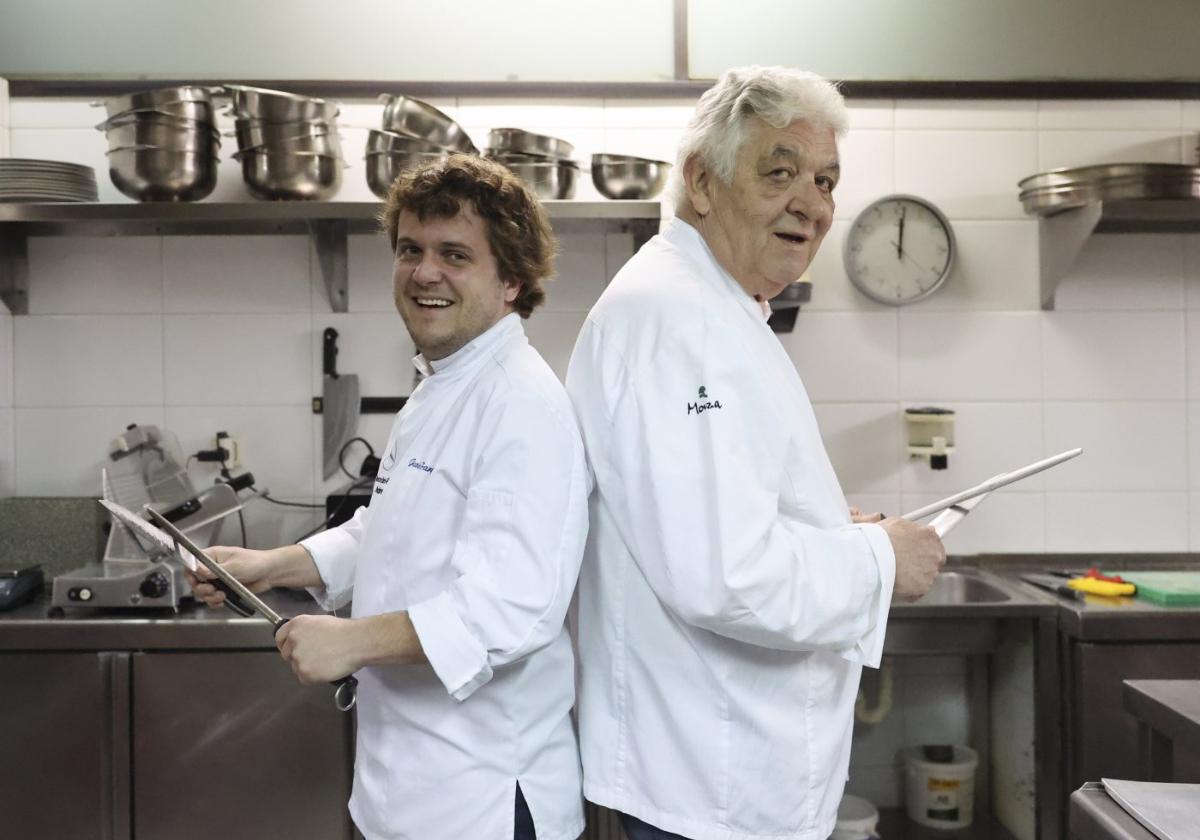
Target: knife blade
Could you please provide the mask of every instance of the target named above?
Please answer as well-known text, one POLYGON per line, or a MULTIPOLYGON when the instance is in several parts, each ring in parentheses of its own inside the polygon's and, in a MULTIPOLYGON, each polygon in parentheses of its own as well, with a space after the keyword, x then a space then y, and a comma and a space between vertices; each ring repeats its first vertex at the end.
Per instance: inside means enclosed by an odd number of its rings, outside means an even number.
POLYGON ((337 343, 338 333, 336 329, 329 327, 324 330, 322 355, 323 383, 321 408, 322 420, 322 434, 323 478, 328 479, 338 472, 341 450, 356 434, 360 408, 360 389, 357 374, 338 374, 337 369, 337 343))
POLYGON ((902 518, 915 521, 943 510, 953 505, 987 493, 1060 464, 1076 457, 1082 453, 1082 448, 1071 449, 1009 472, 998 474, 975 486, 905 514, 902 518))
MULTIPOLYGON (((210 558, 171 523, 155 510, 147 507, 146 511, 156 525, 163 529, 180 546, 192 555, 240 597, 248 603, 262 616, 271 622, 275 634, 290 620, 281 616, 218 563, 210 558)), ((348 711, 355 706, 357 680, 352 674, 331 682, 335 687, 335 706, 342 711, 348 711)))
MULTIPOLYGON (((196 572, 196 561, 186 553, 179 551, 179 542, 174 540, 158 528, 147 522, 131 510, 107 499, 100 499, 99 502, 119 523, 133 534, 136 541, 144 547, 146 543, 155 546, 162 552, 180 561, 191 571, 196 572)), ((226 594, 226 601, 233 610, 244 617, 252 617, 255 610, 220 581, 214 581, 213 586, 226 594)), ((162 516, 148 507, 146 509, 155 515, 162 516)))

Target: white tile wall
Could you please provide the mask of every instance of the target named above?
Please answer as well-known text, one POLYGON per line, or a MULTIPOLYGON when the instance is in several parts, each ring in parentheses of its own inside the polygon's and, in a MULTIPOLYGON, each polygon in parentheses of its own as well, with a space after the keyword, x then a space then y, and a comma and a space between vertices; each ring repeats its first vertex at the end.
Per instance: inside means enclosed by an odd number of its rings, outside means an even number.
POLYGON ((1046 493, 1046 552, 1179 552, 1188 550, 1189 494, 1185 492, 1170 493, 1046 493))
POLYGON ((14 352, 13 319, 4 306, 0 303, 0 408, 7 408, 12 406, 13 400, 13 358, 14 352))
MULTIPOLYGON (((1043 168, 1117 159, 1194 160, 1200 113, 1198 101, 923 101, 851 100, 837 218, 813 268, 814 298, 783 342, 805 381, 851 504, 895 513, 973 480, 1066 447, 1086 446, 1082 460, 989 499, 950 539, 951 551, 1159 550, 1200 545, 1200 406, 1200 235, 1094 236, 1059 289, 1057 312, 1039 311, 1037 224, 1020 209, 1015 182, 1043 168), (952 219, 959 247, 955 271, 940 293, 899 312, 866 300, 851 287, 842 268, 841 245, 848 222, 863 204, 892 191, 912 192, 935 201, 952 219), (905 457, 900 416, 905 405, 942 404, 958 410, 959 451, 943 473, 905 457)), ((274 493, 310 500, 345 482, 320 478, 320 421, 307 407, 320 388, 320 331, 329 324, 341 331, 341 370, 358 372, 366 395, 403 394, 411 388, 411 344, 391 304, 391 250, 375 235, 350 237, 350 313, 333 315, 305 237, 36 238, 31 241, 31 315, 0 320, 0 494, 7 460, 10 492, 90 492, 103 446, 127 421, 166 422, 198 443, 226 426, 246 439, 249 466, 274 493), (287 441, 286 456, 271 450, 280 435, 287 441), (53 470, 38 455, 57 451, 53 470)), ((455 100, 433 103, 465 124, 482 146, 489 128, 513 124, 575 143, 578 157, 603 150, 671 159, 695 100, 455 100)), ((548 306, 525 325, 532 341, 561 375, 585 312, 632 250, 628 234, 599 236, 572 230, 563 233, 558 279, 548 286, 548 306)), ((104 115, 85 100, 15 100, 7 110, 0 84, 0 145, 11 127, 13 154, 66 159, 97 166, 103 199, 122 200, 105 177, 104 137, 92 128, 104 115)), ((344 102, 340 121, 349 168, 340 199, 366 199, 361 143, 383 115, 379 102, 344 102)), ((301 531, 316 515, 254 503, 250 518, 252 541, 301 531)), ((248 200, 229 139, 214 200, 248 200)), ((381 448, 392 418, 364 415, 359 431, 381 448)), ((585 176, 578 195, 592 195, 585 176)))
POLYGON ((1185 395, 1185 339, 1183 312, 1055 312, 1046 313, 1040 320, 1043 328, 1044 392, 1047 400, 1150 400, 1183 399, 1185 395))
POLYGON ((164 350, 163 366, 165 371, 167 404, 176 405, 311 405, 313 366, 313 330, 311 314, 257 315, 228 314, 220 315, 167 315, 163 318, 164 350))
POLYGON ((11 408, 0 408, 0 498, 14 494, 16 486, 14 452, 13 415, 15 411, 11 408))
POLYGON ((14 404, 18 407, 77 406, 161 406, 163 401, 163 324, 159 315, 92 315, 58 316, 27 315, 15 318, 15 385, 14 404))
POLYGON ((894 400, 898 397, 897 318, 894 311, 857 313, 839 312, 807 312, 799 316, 793 333, 781 335, 785 348, 798 368, 812 401, 871 401, 894 400))
POLYGON ((0 157, 7 157, 9 153, 10 138, 9 133, 11 122, 9 90, 7 79, 0 78, 0 157))
POLYGON ((33 237, 28 240, 30 274, 38 280, 29 287, 29 310, 30 314, 157 314, 163 310, 162 257, 161 239, 156 237, 33 237))
POLYGON ((308 238, 303 236, 172 236, 162 238, 163 312, 184 314, 219 313, 310 313, 312 306, 308 238))
POLYGON ((110 442, 131 423, 163 425, 164 416, 160 399, 159 406, 136 406, 14 408, 16 481, 15 494, 23 496, 61 496, 100 495, 100 472, 110 442))
POLYGON ((967 400, 1038 400, 1042 394, 1040 370, 1042 355, 1040 313, 990 312, 950 313, 904 310, 899 317, 900 385, 902 396, 922 401, 967 400))
POLYGON ((1089 239, 1074 264, 1056 290, 1055 307, 1057 311, 1108 310, 1124 311, 1137 310, 1166 310, 1177 311, 1184 306, 1184 245, 1186 237, 1166 234, 1146 235, 1129 234, 1120 236, 1097 236, 1089 239))

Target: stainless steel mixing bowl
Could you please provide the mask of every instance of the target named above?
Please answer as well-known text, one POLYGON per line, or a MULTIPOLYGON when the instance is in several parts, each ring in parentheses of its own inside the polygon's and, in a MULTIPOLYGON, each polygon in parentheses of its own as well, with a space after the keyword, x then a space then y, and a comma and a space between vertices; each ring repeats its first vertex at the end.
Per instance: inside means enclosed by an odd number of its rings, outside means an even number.
POLYGON ((424 140, 439 147, 469 153, 477 153, 477 149, 461 126, 447 115, 428 103, 408 96, 382 94, 378 99, 385 104, 382 126, 388 131, 424 140))
POLYGON ((110 149, 138 146, 152 146, 174 151, 199 152, 213 157, 220 148, 220 135, 210 123, 149 116, 136 119, 111 121, 105 132, 110 149))
POLYGON ((191 110, 185 106, 190 103, 200 103, 207 108, 211 117, 211 89, 203 87, 187 85, 153 89, 107 99, 103 101, 107 114, 111 118, 129 111, 148 109, 180 110, 182 116, 196 116, 186 111, 191 110))
POLYGON ((251 194, 256 198, 270 200, 321 200, 332 197, 341 186, 344 161, 338 156, 301 152, 278 152, 263 148, 237 152, 234 156, 241 164, 244 179, 251 194))
POLYGON ((113 148, 107 153, 111 180, 121 193, 139 201, 197 201, 209 195, 215 187, 217 175, 217 159, 208 153, 185 152, 149 147, 113 148))
POLYGON ((569 199, 574 197, 576 179, 578 174, 578 167, 570 162, 564 161, 555 163, 504 163, 504 165, 526 184, 539 199, 569 199))
POLYGON ((488 147, 491 152, 500 154, 509 152, 538 155, 558 159, 569 159, 575 150, 573 144, 550 136, 537 134, 516 128, 494 128, 489 133, 488 147))
POLYGON ((338 114, 338 105, 322 99, 302 96, 286 92, 238 85, 225 85, 224 89, 230 96, 235 117, 255 119, 265 122, 292 122, 316 120, 332 121, 338 114))
POLYGON ((591 170, 593 184, 602 195, 610 199, 648 199, 657 196, 665 186, 672 165, 668 162, 625 155, 593 154, 591 170))
POLYGON ((430 141, 394 132, 377 130, 371 130, 368 135, 366 150, 367 154, 374 153, 422 153, 446 155, 456 150, 440 146, 430 141))
POLYGON ((404 170, 443 160, 446 156, 446 152, 368 152, 365 157, 367 182, 370 189, 377 197, 384 199, 396 178, 404 170))

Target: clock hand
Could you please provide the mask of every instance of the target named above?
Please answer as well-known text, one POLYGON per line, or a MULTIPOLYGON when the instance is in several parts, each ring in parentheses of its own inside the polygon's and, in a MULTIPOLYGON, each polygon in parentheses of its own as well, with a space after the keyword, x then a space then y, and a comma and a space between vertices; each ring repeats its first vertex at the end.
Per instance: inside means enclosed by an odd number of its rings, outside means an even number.
POLYGON ((898 242, 892 241, 891 244, 897 247, 898 254, 909 260, 912 264, 924 272, 928 272, 933 271, 919 263, 908 254, 903 253, 898 242))
POLYGON ((898 231, 898 241, 896 242, 897 254, 898 259, 903 257, 903 250, 902 246, 903 242, 906 212, 907 208, 906 206, 902 206, 899 220, 898 231))

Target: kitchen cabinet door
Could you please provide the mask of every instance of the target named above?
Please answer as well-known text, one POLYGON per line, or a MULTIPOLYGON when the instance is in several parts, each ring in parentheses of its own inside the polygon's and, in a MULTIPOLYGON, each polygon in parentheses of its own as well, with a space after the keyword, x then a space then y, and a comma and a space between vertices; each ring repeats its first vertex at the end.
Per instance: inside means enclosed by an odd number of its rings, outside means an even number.
POLYGON ((301 686, 276 652, 256 652, 135 654, 132 665, 133 835, 140 840, 210 840, 216 832, 225 840, 261 840, 268 837, 351 838, 353 829, 346 808, 350 790, 352 761, 351 716, 334 709, 332 685, 301 686))
POLYGON ((57 840, 89 840, 112 837, 111 739, 111 711, 109 688, 109 658, 95 653, 0 653, 0 719, 5 724, 0 752, 0 836, 16 838, 53 838, 57 840))
MULTIPOLYGON (((1138 720, 1124 709, 1123 681, 1129 679, 1194 679, 1200 669, 1200 643, 1163 643, 1144 644, 1076 643, 1073 647, 1074 686, 1070 714, 1070 762, 1068 790, 1075 790, 1087 781, 1097 781, 1104 777, 1141 780, 1138 747, 1138 720)), ((1200 756, 1177 751, 1175 758, 1175 781, 1200 783, 1200 756)))

